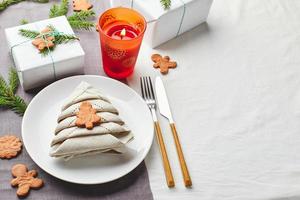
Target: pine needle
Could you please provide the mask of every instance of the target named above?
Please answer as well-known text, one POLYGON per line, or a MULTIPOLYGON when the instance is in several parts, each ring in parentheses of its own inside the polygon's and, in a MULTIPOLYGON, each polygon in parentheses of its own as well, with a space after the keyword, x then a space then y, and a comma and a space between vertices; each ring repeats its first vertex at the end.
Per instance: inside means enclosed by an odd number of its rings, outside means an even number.
POLYGON ((18 75, 16 70, 13 68, 12 67, 9 73, 9 84, 11 91, 15 94, 17 90, 19 83, 18 75))
POLYGON ((95 16, 95 12, 92 10, 87 10, 89 11, 84 11, 76 12, 72 15, 68 17, 68 20, 74 21, 77 20, 82 21, 87 20, 95 16))
POLYGON ((77 12, 67 18, 72 28, 82 30, 90 30, 94 28, 95 26, 94 22, 90 21, 89 20, 95 16, 95 12, 91 10, 87 10, 89 11, 83 11, 77 12))
POLYGON ((48 0, 3 0, 0 4, 0 12, 1 12, 7 8, 8 7, 15 4, 25 1, 31 1, 39 3, 46 3, 50 1, 48 0))
POLYGON ((37 37, 40 33, 38 31, 34 31, 25 29, 20 29, 19 32, 22 36, 33 39, 37 37))
POLYGON ((70 24, 72 28, 80 30, 85 30, 89 31, 93 29, 95 26, 96 25, 92 22, 86 21, 81 21, 75 20, 73 21, 69 21, 70 24))
POLYGON ((171 0, 160 0, 160 1, 162 5, 165 10, 169 9, 171 6, 171 0))
POLYGON ((0 12, 4 10, 8 7, 14 4, 16 4, 20 2, 24 1, 26 0, 3 0, 0 4, 0 12))
POLYGON ((20 22, 21 25, 24 25, 29 23, 28 20, 24 19, 21 19, 20 22))
POLYGON ((2 76, 0 76, 0 107, 4 107, 12 109, 14 112, 22 116, 24 113, 27 107, 27 105, 25 101, 20 97, 16 95, 15 94, 19 84, 19 80, 17 75, 17 71, 15 69, 11 68, 9 74, 9 80, 8 84, 2 76))
POLYGON ((79 38, 74 35, 62 34, 55 36, 55 40, 54 42, 57 46, 57 44, 68 43, 70 41, 75 40, 79 40, 79 38))
POLYGON ((68 0, 62 0, 62 2, 58 5, 59 4, 55 4, 51 7, 49 15, 50 18, 66 15, 68 12, 68 4, 69 4, 68 0))

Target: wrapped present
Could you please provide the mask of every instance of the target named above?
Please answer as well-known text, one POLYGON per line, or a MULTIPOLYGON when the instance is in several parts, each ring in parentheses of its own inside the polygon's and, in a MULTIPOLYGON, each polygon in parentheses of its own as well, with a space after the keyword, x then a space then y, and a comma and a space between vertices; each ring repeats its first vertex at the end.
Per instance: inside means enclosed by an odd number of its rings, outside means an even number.
POLYGON ((212 2, 212 0, 171 0, 171 6, 169 9, 165 10, 161 4, 160 0, 110 0, 111 4, 111 7, 123 6, 132 8, 138 11, 143 14, 146 19, 148 26, 145 37, 148 41, 151 47, 156 47, 161 44, 185 32, 206 21, 212 2))
POLYGON ((28 90, 36 87, 43 86, 57 80, 71 75, 82 74, 84 73, 83 66, 84 68, 84 58, 85 54, 82 48, 69 23, 65 16, 54 18, 5 29, 6 38, 10 52, 19 76, 20 82, 24 90, 28 90))

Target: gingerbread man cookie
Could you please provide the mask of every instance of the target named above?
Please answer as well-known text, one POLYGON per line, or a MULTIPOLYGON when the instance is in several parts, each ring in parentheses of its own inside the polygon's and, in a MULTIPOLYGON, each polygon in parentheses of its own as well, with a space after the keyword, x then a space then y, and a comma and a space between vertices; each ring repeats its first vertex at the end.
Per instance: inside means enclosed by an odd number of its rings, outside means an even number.
POLYGON ((175 68, 177 67, 177 63, 173 61, 170 61, 170 57, 169 56, 165 56, 163 57, 159 54, 153 54, 151 57, 152 61, 154 62, 153 67, 156 68, 160 68, 160 72, 163 74, 167 74, 169 70, 169 68, 175 68))
POLYGON ((47 36, 47 33, 50 33, 52 30, 48 27, 41 31, 41 34, 36 37, 32 42, 33 45, 37 47, 39 51, 43 51, 46 48, 51 48, 55 46, 54 42, 55 38, 52 36, 47 36))
POLYGON ((37 172, 34 170, 30 170, 29 172, 25 164, 17 164, 12 167, 11 172, 13 176, 15 178, 11 180, 11 185, 14 187, 18 186, 17 194, 19 197, 23 197, 27 196, 31 188, 34 189, 38 189, 42 187, 43 186, 43 182, 41 179, 37 178, 34 178, 37 176, 37 172))
POLYGON ((96 116, 96 111, 88 101, 83 101, 85 102, 81 103, 79 110, 80 111, 76 113, 77 118, 76 123, 75 121, 76 126, 80 127, 84 127, 88 129, 93 129, 94 125, 96 125, 100 123, 101 121, 100 117, 97 114, 96 116))
POLYGON ((17 137, 12 135, 8 135, 0 137, 0 158, 3 159, 9 159, 17 156, 18 154, 21 150, 22 144, 21 140, 17 137))
POLYGON ((86 11, 92 8, 94 6, 87 1, 89 0, 73 0, 73 10, 77 12, 82 11, 86 11))

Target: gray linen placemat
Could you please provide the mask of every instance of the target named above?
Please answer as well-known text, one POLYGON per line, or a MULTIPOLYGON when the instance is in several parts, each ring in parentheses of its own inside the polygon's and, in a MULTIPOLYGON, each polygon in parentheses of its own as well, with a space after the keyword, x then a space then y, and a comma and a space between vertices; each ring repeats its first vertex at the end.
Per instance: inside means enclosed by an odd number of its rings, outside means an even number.
MULTIPOLYGON (((26 199, 52 200, 61 199, 67 200, 70 199, 74 200, 81 199, 140 199, 146 200, 153 199, 149 184, 148 175, 144 162, 129 174, 117 180, 107 184, 87 186, 68 183, 55 178, 46 173, 35 164, 31 159, 23 147, 22 153, 16 158, 9 160, 0 160, 0 199, 6 200, 17 199, 16 190, 10 186, 11 175, 10 170, 13 165, 17 163, 25 163, 31 169, 35 169, 39 172, 39 177, 44 180, 45 185, 40 191, 32 191, 26 199)), ((11 59, 8 53, 8 48, 5 40, 4 31, 5 28, 18 25, 21 19, 26 19, 32 22, 47 18, 50 7, 52 3, 44 4, 39 4, 31 2, 25 2, 11 6, 0 14, 0 74, 7 77, 8 70, 12 63, 11 59)), ((98 36, 96 32, 87 32, 81 31, 76 33, 81 39, 81 43, 86 54, 85 69, 85 74, 98 74, 103 75, 103 71, 101 67, 101 63, 98 40, 98 36)), ((10 133, 17 135, 21 137, 21 126, 22 118, 11 111, 6 109, 0 109, 0 135, 4 135, 10 133)), ((39 90, 39 89, 25 93, 20 87, 17 93, 21 96, 28 102, 39 90)), ((93 0, 92 2, 97 15, 103 10, 105 0, 101 1, 93 0)), ((54 2, 61 2, 59 1, 51 1, 54 2)))

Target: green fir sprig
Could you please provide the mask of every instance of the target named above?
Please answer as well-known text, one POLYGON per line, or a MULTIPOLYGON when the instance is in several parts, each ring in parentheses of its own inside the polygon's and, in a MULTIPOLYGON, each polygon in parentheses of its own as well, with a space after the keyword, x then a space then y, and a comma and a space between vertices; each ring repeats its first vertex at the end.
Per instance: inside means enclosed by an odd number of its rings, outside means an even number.
POLYGON ((21 19, 20 22, 21 25, 24 25, 29 23, 28 20, 24 19, 21 19))
MULTIPOLYGON (((87 31, 93 30, 91 29, 95 27, 95 24, 89 20, 95 16, 95 15, 94 11, 91 10, 85 11, 76 12, 70 16, 67 16, 67 18, 72 28, 80 30, 89 30, 87 31)), ((49 16, 50 18, 57 17, 65 15, 66 16, 68 12, 68 8, 69 2, 68 0, 62 0, 60 4, 54 4, 51 8, 49 14, 49 16)))
POLYGON ((68 8, 69 4, 68 0, 62 0, 60 4, 58 5, 59 4, 54 4, 51 8, 50 7, 49 18, 57 17, 65 15, 68 13, 68 8))
POLYGON ((160 1, 162 5, 165 10, 169 9, 171 6, 171 0, 160 0, 160 1))
POLYGON ((21 35, 30 39, 42 38, 42 37, 46 38, 47 37, 52 36, 54 37, 53 44, 54 42, 54 46, 45 48, 39 52, 44 56, 48 55, 49 53, 55 49, 56 45, 57 45, 70 42, 70 41, 79 40, 79 38, 74 35, 66 34, 62 33, 55 29, 56 28, 51 25, 46 26, 50 29, 50 32, 45 34, 41 34, 40 32, 31 30, 24 29, 20 29, 19 32, 21 35))
MULTIPOLYGON (((90 31, 94 29, 95 28, 95 24, 92 20, 95 16, 95 12, 91 10, 87 10, 89 11, 84 11, 76 12, 69 16, 67 16, 67 18, 72 28, 80 30, 85 30, 90 31)), ((49 18, 59 17, 60 16, 67 15, 69 8, 69 0, 60 0, 62 1, 58 4, 54 4, 50 9, 49 14, 49 18)), ((48 0, 3 0, 0 4, 0 12, 4 10, 9 6, 24 1, 31 1, 41 3, 46 3, 50 1, 48 0)), ((24 24, 29 23, 25 20, 23 20, 19 23, 24 24)), ((169 1, 167 0, 161 0, 164 1, 169 1)))
POLYGON ((22 36, 33 39, 37 37, 40 33, 38 31, 34 31, 25 29, 20 29, 19 32, 22 36))
POLYGON ((70 24, 74 29, 85 30, 90 30, 94 28, 95 26, 94 22, 90 21, 88 21, 94 17, 95 17, 95 12, 91 10, 87 10, 89 11, 84 11, 76 12, 72 15, 67 18, 70 24))
POLYGON ((0 4, 0 12, 4 10, 8 7, 14 4, 16 4, 20 2, 24 1, 26 0, 3 0, 0 4))
POLYGON ((50 1, 48 0, 2 0, 2 2, 0 4, 0 12, 1 12, 10 6, 24 1, 30 1, 40 3, 47 3, 50 1))
POLYGON ((15 94, 19 85, 19 81, 18 77, 17 72, 14 68, 11 68, 9 74, 9 79, 7 83, 4 78, 0 75, 0 107, 9 108, 13 110, 13 111, 21 116, 23 116, 24 113, 27 107, 27 105, 25 101, 19 96, 15 94))

